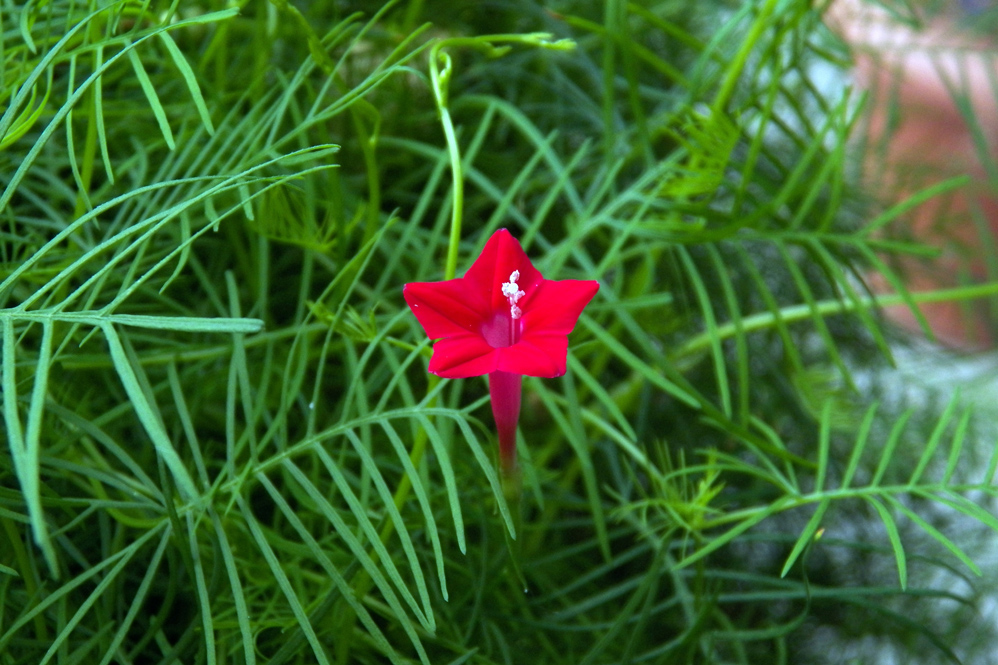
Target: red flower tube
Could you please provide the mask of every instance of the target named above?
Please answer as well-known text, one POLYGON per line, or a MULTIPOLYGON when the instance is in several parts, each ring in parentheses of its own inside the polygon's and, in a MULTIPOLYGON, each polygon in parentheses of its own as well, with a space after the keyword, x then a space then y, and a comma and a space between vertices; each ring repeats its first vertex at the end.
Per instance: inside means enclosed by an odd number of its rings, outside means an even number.
POLYGON ((444 378, 464 378, 488 374, 492 408, 498 432, 502 470, 508 477, 516 470, 516 430, 519 414, 523 375, 549 378, 563 375, 566 370, 568 338, 582 311, 599 289, 598 282, 591 280, 546 280, 534 267, 518 242, 505 228, 494 233, 464 277, 440 282, 408 283, 403 290, 405 300, 429 337, 436 340, 428 370, 444 378))

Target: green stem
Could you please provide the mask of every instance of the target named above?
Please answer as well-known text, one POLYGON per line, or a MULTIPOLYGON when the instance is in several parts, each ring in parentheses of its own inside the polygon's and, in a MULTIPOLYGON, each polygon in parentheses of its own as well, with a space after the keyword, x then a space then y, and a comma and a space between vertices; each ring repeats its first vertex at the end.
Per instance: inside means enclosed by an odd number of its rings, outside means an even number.
POLYGON ((767 24, 769 17, 773 12, 777 3, 776 0, 767 0, 766 4, 762 7, 750 31, 726 72, 725 78, 711 107, 713 112, 717 114, 724 113, 725 109, 750 55, 767 24))
POLYGON ((362 153, 366 171, 368 190, 368 200, 365 211, 366 217, 364 234, 363 238, 365 243, 377 233, 381 203, 380 179, 378 169, 376 153, 380 122, 377 110, 367 102, 360 99, 358 104, 351 105, 350 110, 351 117, 357 134, 362 153), (361 117, 361 109, 372 115, 372 129, 369 133, 361 117))
MULTIPOLYGON (((349 652, 351 643, 352 627, 355 621, 355 614, 352 608, 345 607, 341 618, 337 651, 337 663, 349 663, 349 652)), ((372 577, 365 569, 361 569, 352 584, 356 598, 362 601, 372 589, 374 585, 372 577)), ((418 468, 425 453, 428 436, 425 429, 420 429, 417 433, 410 455, 410 460, 414 468, 418 468)), ((408 474, 403 472, 393 497, 393 501, 397 509, 401 511, 407 500, 413 484, 408 474)), ((395 522, 387 518, 379 534, 379 539, 384 545, 395 532, 395 522)), ((431 374, 426 392, 433 393, 441 378, 431 374)), ((435 395, 426 406, 431 409, 436 406, 437 397, 435 395)), ((372 549, 370 556, 375 565, 378 560, 377 551, 372 549)))
MULTIPOLYGON (((25 612, 36 606, 42 597, 39 593, 35 570, 31 563, 30 557, 23 543, 19 527, 10 518, 4 517, 0 519, 7 541, 14 554, 14 558, 20 570, 26 595, 30 599, 25 608, 25 612)), ((48 641, 49 637, 43 613, 38 613, 33 619, 36 639, 43 642, 48 641)), ((4 563, 13 564, 14 560, 6 559, 4 563)))
POLYGON ((777 313, 768 311, 742 318, 739 322, 730 322, 699 334, 686 342, 674 355, 678 358, 695 355, 709 348, 713 340, 723 340, 736 335, 774 327, 778 321, 789 323, 810 319, 817 315, 824 316, 850 312, 862 308, 887 307, 914 303, 918 304, 957 301, 996 296, 998 292, 998 282, 979 285, 912 293, 904 295, 897 294, 858 298, 854 300, 828 300, 817 302, 813 307, 807 303, 784 308, 777 313))
MULTIPOLYGON (((432 90, 444 132, 451 169, 453 190, 452 199, 451 223, 445 267, 445 280, 453 279, 456 275, 464 202, 463 187, 464 171, 455 129, 448 107, 448 86, 452 70, 452 60, 442 49, 449 46, 472 46, 493 55, 502 55, 508 47, 496 47, 494 43, 518 43, 557 49, 574 48, 574 43, 567 40, 549 41, 550 35, 543 33, 520 35, 495 35, 472 38, 458 38, 443 40, 434 45, 430 52, 429 66, 432 90)), ((352 610, 345 610, 340 626, 338 649, 338 662, 348 662, 352 628, 355 618, 352 610)), ((409 456, 413 467, 418 468, 425 453, 428 436, 425 430, 419 430, 409 456)), ((393 497, 394 505, 401 510, 408 499, 413 481, 403 472, 393 497)), ((367 571, 361 570, 352 585, 357 599, 362 599, 373 589, 373 581, 367 571)), ((394 521, 387 520, 379 533, 379 540, 385 544, 395 531, 394 521)), ((439 377, 431 376, 428 386, 428 393, 434 392, 439 382, 439 377)), ((427 408, 435 408, 437 400, 436 396, 427 403, 427 408)), ((371 553, 372 560, 377 560, 377 553, 371 553)))
MULTIPOLYGON (((97 81, 91 87, 88 94, 89 107, 87 117, 87 127, 80 176, 82 185, 81 190, 77 195, 73 217, 76 220, 89 210, 88 197, 91 188, 97 145, 97 87, 102 85, 102 81, 97 81)), ((100 37, 95 21, 88 27, 89 38, 95 41, 99 41, 100 37)), ((93 65, 95 69, 100 67, 100 59, 99 50, 94 50, 93 57, 93 65)))
POLYGON ((445 267, 445 280, 453 279, 456 275, 457 261, 461 232, 464 199, 463 192, 463 167, 457 142, 456 133, 448 110, 445 106, 440 108, 441 118, 447 143, 448 154, 450 159, 453 184, 451 223, 445 267))
POLYGON ((550 41, 551 35, 546 33, 488 35, 471 38, 457 38, 441 40, 430 49, 429 68, 432 90, 446 140, 448 156, 450 162, 453 184, 451 223, 445 267, 445 279, 452 279, 456 276, 458 252, 460 243, 464 202, 463 182, 464 178, 463 166, 455 129, 448 107, 449 82, 452 72, 452 61, 442 48, 468 46, 482 50, 491 56, 500 56, 508 50, 509 46, 497 47, 497 43, 529 45, 560 50, 574 49, 575 44, 569 40, 550 41))

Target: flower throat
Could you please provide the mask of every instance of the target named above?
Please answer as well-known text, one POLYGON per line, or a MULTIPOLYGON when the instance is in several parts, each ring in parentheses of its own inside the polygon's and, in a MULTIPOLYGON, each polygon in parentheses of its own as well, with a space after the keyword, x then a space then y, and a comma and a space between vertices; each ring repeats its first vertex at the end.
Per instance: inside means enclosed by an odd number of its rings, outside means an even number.
POLYGON ((519 321, 523 312, 517 304, 525 294, 517 284, 520 274, 518 270, 514 270, 510 275, 508 282, 502 283, 501 288, 502 294, 506 297, 510 307, 508 315, 505 311, 498 311, 487 321, 482 325, 482 334, 488 344, 494 348, 502 348, 511 346, 519 340, 519 321))

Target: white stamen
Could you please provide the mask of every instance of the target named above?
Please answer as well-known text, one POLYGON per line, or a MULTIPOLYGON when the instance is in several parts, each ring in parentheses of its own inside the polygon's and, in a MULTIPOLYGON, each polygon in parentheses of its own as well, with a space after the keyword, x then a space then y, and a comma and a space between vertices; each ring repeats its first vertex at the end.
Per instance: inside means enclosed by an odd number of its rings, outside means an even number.
POLYGON ((510 305, 510 310, 512 319, 519 319, 522 314, 521 310, 517 305, 518 301, 525 295, 525 292, 519 289, 517 284, 520 274, 518 270, 514 270, 511 274, 508 282, 502 284, 501 288, 503 295, 507 298, 510 305))

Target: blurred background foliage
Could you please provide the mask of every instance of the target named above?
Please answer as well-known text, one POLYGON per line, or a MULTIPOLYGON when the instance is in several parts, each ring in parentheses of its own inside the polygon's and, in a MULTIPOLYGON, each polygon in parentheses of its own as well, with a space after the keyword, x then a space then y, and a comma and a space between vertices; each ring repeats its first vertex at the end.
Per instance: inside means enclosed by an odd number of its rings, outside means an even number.
POLYGON ((986 545, 993 536, 993 433, 964 397, 906 386, 890 369, 896 354, 918 344, 885 321, 867 284, 872 274, 896 289, 879 304, 994 298, 996 284, 909 294, 893 257, 933 257, 937 251, 891 230, 913 205, 967 185, 960 177, 931 184, 902 206, 883 210, 859 193, 856 155, 849 142, 864 101, 843 84, 850 53, 822 24, 821 8, 802 0, 751 2, 403 1, 0 2, 3 108, 0 120, 0 310, 5 444, 0 453, 0 663, 715 663, 988 660, 997 636, 978 611, 988 594, 986 545), (526 485, 521 503, 507 503, 493 469, 494 443, 484 380, 436 381, 425 372, 430 346, 400 296, 405 282, 443 279, 454 200, 461 202, 459 272, 464 270, 495 228, 510 227, 546 277, 599 279, 602 289, 574 331, 566 376, 526 382, 520 435, 526 485), (441 128, 446 116, 454 123, 458 165, 441 128), (430 81, 429 58, 439 58, 443 83, 430 81))

